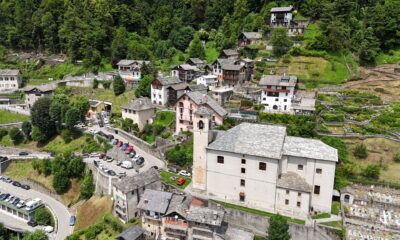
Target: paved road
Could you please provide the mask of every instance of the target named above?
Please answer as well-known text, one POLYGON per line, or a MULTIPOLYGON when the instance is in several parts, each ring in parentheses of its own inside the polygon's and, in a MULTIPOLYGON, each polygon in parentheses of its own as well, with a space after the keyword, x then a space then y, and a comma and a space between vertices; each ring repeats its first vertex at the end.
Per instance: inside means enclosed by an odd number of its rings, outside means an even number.
POLYGON ((0 211, 0 222, 2 222, 6 227, 15 231, 22 232, 28 231, 31 232, 38 228, 33 228, 29 226, 28 226, 26 222, 18 218, 17 218, 11 214, 5 213, 4 211, 0 211))
MULTIPOLYGON (((67 236, 71 234, 73 230, 73 227, 69 226, 69 220, 71 215, 66 206, 61 203, 53 198, 49 196, 39 192, 32 189, 28 191, 18 187, 16 187, 11 184, 0 181, 0 192, 7 192, 12 194, 24 199, 33 198, 40 198, 52 211, 56 216, 57 225, 56 240, 64 240, 67 236)), ((0 221, 3 221, 3 218, 0 218, 0 221)), ((8 218, 7 221, 8 223, 8 218)))

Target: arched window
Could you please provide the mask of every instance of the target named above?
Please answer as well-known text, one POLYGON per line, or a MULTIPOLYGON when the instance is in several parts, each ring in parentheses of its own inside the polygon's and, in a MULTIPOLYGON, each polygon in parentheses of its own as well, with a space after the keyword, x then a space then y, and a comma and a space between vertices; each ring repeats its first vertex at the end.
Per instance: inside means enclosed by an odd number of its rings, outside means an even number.
POLYGON ((273 108, 273 110, 278 110, 278 106, 276 105, 274 105, 273 108))
POLYGON ((198 127, 199 129, 203 129, 204 127, 204 123, 201 119, 198 123, 198 127))
POLYGON ((179 102, 179 107, 181 108, 185 107, 184 106, 182 102, 179 102))

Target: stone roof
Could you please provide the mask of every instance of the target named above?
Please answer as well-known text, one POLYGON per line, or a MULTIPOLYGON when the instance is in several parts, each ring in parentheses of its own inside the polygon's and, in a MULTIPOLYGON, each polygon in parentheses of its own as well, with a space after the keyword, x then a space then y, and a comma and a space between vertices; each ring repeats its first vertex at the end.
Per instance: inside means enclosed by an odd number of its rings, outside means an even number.
POLYGON ((16 76, 20 74, 20 71, 17 69, 0 69, 0 75, 11 76, 16 76))
POLYGON ((101 102, 101 101, 89 99, 89 103, 91 107, 95 107, 99 105, 101 102))
POLYGON ((198 58, 190 58, 189 60, 193 63, 197 65, 206 63, 202 60, 198 58))
POLYGON ((296 173, 292 172, 288 172, 280 175, 277 182, 277 187, 294 190, 306 192, 311 192, 312 188, 305 180, 305 179, 301 177, 296 173))
POLYGON ((289 12, 293 11, 293 6, 288 6, 290 7, 277 7, 271 8, 270 12, 272 13, 277 12, 289 12))
POLYGON ((183 195, 173 194, 167 211, 166 214, 167 215, 175 213, 179 214, 181 216, 186 219, 188 210, 189 209, 192 198, 188 195, 183 195))
POLYGON ((149 64, 150 62, 151 61, 138 60, 134 60, 122 59, 124 60, 120 60, 117 64, 117 65, 128 66, 134 63, 138 63, 138 65, 142 65, 144 63, 149 64))
POLYGON ((199 115, 206 115, 211 116, 212 114, 209 109, 203 106, 201 107, 194 112, 194 114, 199 115))
POLYGON ((170 86, 167 88, 170 88, 177 91, 180 90, 181 90, 185 89, 189 87, 187 83, 181 82, 181 83, 170 86))
POLYGON ((197 85, 190 85, 189 88, 193 91, 207 91, 208 89, 209 88, 205 85, 203 84, 199 84, 197 85))
POLYGON ((230 152, 241 154, 251 155, 276 159, 281 159, 283 146, 286 133, 286 127, 280 126, 268 125, 245 123, 241 123, 228 131, 209 145, 207 149, 230 152))
POLYGON ((161 81, 160 82, 163 86, 167 86, 181 83, 183 82, 176 76, 169 76, 167 77, 159 77, 155 80, 161 81))
POLYGON ((279 86, 296 86, 297 82, 297 77, 295 76, 288 76, 270 75, 263 75, 260 80, 259 85, 262 86, 270 85, 279 86))
POLYGON ((228 56, 238 55, 239 54, 237 50, 233 49, 226 49, 222 50, 223 53, 228 56))
POLYGON ((137 225, 133 225, 133 226, 129 228, 124 231, 118 236, 115 238, 118 240, 135 240, 140 238, 145 232, 145 230, 139 226, 137 225))
POLYGON ((243 35, 248 39, 261 39, 261 34, 258 32, 242 32, 243 35))
POLYGON ((223 64, 225 65, 221 65, 221 68, 224 70, 236 71, 240 71, 243 67, 242 65, 228 64, 223 64))
POLYGON ((221 226, 224 216, 224 211, 220 210, 216 210, 205 207, 194 206, 192 205, 189 210, 187 216, 187 220, 190 221, 215 226, 221 226))
POLYGON ((316 99, 308 98, 302 98, 297 102, 293 102, 292 105, 292 109, 297 110, 315 111, 315 107, 316 99))
POLYGON ((180 64, 182 65, 178 65, 172 68, 173 69, 181 68, 186 71, 192 70, 193 71, 200 71, 197 67, 189 64, 180 64))
POLYGON ((129 103, 121 107, 124 109, 127 109, 137 111, 147 110, 150 109, 155 108, 151 101, 148 97, 140 97, 140 98, 133 100, 129 101, 129 103))
POLYGON ((49 92, 54 91, 55 87, 54 85, 50 84, 46 84, 42 85, 31 86, 24 88, 24 92, 27 93, 31 92, 36 89, 40 92, 49 92))
POLYGON ((132 191, 150 184, 161 180, 159 173, 156 169, 152 168, 150 168, 150 169, 146 171, 133 176, 126 177, 119 181, 113 184, 116 188, 124 193, 126 193, 132 191))
POLYGON ((337 162, 338 160, 338 153, 336 149, 326 144, 319 140, 302 138, 298 137, 286 137, 284 144, 284 150, 283 148, 284 155, 313 159, 330 161, 337 162))
POLYGON ((161 191, 154 190, 150 189, 146 189, 143 195, 142 196, 138 206, 139 209, 149 211, 156 212, 161 214, 165 214, 166 213, 170 203, 172 197, 172 193, 161 191))
MULTIPOLYGON (((198 105, 205 105, 209 107, 210 109, 214 111, 219 115, 223 117, 227 115, 227 111, 213 99, 207 95, 205 94, 203 94, 197 91, 192 91, 194 92, 190 92, 183 94, 187 96, 194 102, 198 105)), ((181 98, 183 96, 182 94, 181 98)))

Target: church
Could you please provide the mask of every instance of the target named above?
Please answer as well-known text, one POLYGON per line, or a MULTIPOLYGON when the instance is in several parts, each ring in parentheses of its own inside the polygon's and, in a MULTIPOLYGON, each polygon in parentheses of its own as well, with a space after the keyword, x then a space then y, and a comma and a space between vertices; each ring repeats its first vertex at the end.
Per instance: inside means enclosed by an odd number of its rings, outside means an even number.
POLYGON ((304 219, 310 212, 331 212, 331 207, 336 164, 338 160, 338 153, 336 149, 329 146, 319 140, 287 136, 286 130, 284 126, 242 123, 226 131, 211 130, 211 114, 207 108, 201 107, 194 114, 193 134, 194 138, 193 163, 193 174, 192 189, 206 194, 209 198, 247 207, 304 219))

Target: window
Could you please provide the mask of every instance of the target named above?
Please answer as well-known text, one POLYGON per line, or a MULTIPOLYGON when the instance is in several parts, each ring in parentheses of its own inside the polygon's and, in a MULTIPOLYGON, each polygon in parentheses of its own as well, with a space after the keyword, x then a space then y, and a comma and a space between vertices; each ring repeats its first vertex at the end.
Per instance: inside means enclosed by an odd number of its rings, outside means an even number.
POLYGON ((287 99, 284 99, 284 102, 287 102, 287 99))
POLYGON ((246 180, 242 179, 240 181, 240 186, 245 186, 245 181, 246 180))
POLYGON ((224 164, 224 157, 222 156, 217 156, 217 162, 221 164, 224 164))
POLYGON ((316 185, 314 187, 314 194, 320 194, 320 186, 316 185))
POLYGON ((243 164, 246 164, 246 159, 241 159, 241 163, 243 164))
POLYGON ((287 106, 285 104, 284 106, 284 110, 287 110, 287 106))
POLYGON ((321 168, 317 168, 316 171, 317 174, 322 174, 322 169, 321 168))
POLYGON ((298 166, 298 170, 303 170, 303 165, 299 164, 298 166))
POLYGON ((288 190, 286 190, 286 194, 289 194, 291 192, 288 190))
POLYGON ((265 99, 267 98, 263 98, 263 101, 267 100, 265 99))
POLYGON ((275 101, 279 101, 278 97, 277 99, 276 97, 275 101))
POLYGON ((198 128, 200 129, 204 129, 204 123, 201 119, 198 123, 198 128))
POLYGON ((298 201, 297 203, 297 207, 301 207, 301 202, 298 201))
POLYGON ((241 168, 241 173, 244 173, 242 174, 246 173, 246 169, 245 168, 241 168))
POLYGON ((289 200, 287 198, 285 201, 285 205, 289 205, 289 200))
POLYGON ((244 192, 240 192, 239 196, 239 200, 242 202, 246 201, 245 200, 245 196, 244 192))
POLYGON ((301 193, 299 191, 298 196, 299 197, 301 197, 301 193))
POLYGON ((183 120, 179 120, 179 123, 183 124, 183 120))
POLYGON ((260 162, 259 165, 259 170, 264 170, 265 172, 266 168, 266 163, 262 162, 260 162))

